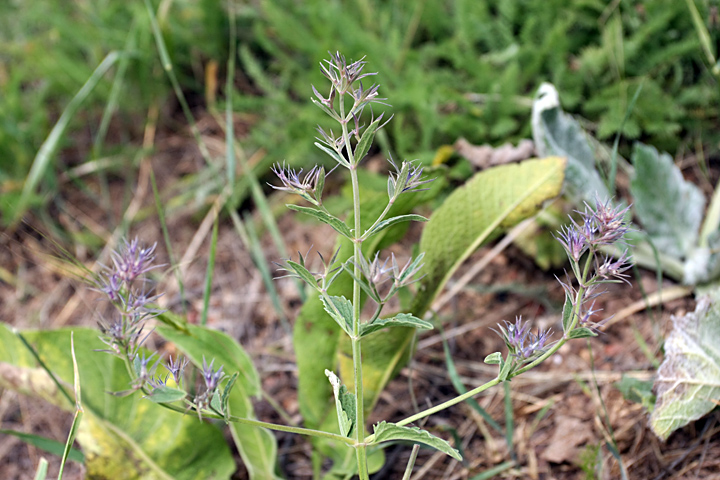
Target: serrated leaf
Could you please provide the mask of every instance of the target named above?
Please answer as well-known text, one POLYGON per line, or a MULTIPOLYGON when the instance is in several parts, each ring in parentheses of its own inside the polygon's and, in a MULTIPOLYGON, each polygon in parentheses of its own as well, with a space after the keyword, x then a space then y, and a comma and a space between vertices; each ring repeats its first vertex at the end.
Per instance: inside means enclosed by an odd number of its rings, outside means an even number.
POLYGON ((703 216, 705 201, 704 196, 698 187, 683 179, 682 174, 668 154, 659 154, 654 147, 636 143, 633 150, 632 159, 635 171, 631 184, 631 191, 633 198, 633 207, 640 223, 658 250, 678 258, 685 258, 696 243, 703 216))
POLYGON ((153 402, 158 403, 169 403, 182 400, 187 396, 187 393, 183 390, 165 386, 163 386, 154 389, 149 395, 145 396, 145 398, 153 402))
POLYGON ((611 197, 595 166, 595 152, 588 139, 588 135, 575 120, 561 110, 558 93, 553 84, 543 83, 539 88, 533 103, 532 114, 532 128, 535 147, 540 157, 559 156, 567 158, 567 166, 565 174, 566 193, 572 198, 575 203, 580 204, 584 201, 594 205, 596 197, 603 201, 611 197))
POLYGON ((408 221, 414 221, 425 222, 429 220, 421 215, 413 214, 408 215, 403 215, 391 218, 384 220, 379 223, 370 231, 366 231, 362 238, 368 238, 395 224, 408 221))
POLYGON ((573 300, 572 296, 566 292, 565 297, 565 302, 563 306, 562 316, 562 320, 563 332, 567 332, 572 322, 573 310, 574 309, 573 300))
POLYGON ((541 160, 528 160, 522 163, 499 166, 478 173, 464 185, 454 191, 432 215, 423 232, 419 250, 425 252, 424 262, 426 275, 420 282, 414 305, 410 310, 417 316, 422 317, 446 283, 463 261, 482 245, 526 218, 535 214, 541 208, 544 201, 555 197, 560 193, 564 177, 565 159, 552 157, 541 160))
POLYGON ((324 307, 324 309, 348 335, 352 335, 353 329, 353 304, 343 296, 329 296, 329 300, 325 296, 321 296, 320 299, 324 307))
POLYGON ((352 233, 347 225, 342 221, 336 217, 318 209, 290 204, 285 205, 290 209, 309 215, 330 226, 336 231, 348 239, 353 239, 352 233))
POLYGON ((370 324, 362 324, 360 330, 360 336, 362 337, 387 327, 409 327, 422 330, 430 330, 434 328, 432 323, 418 318, 408 313, 400 313, 391 318, 379 319, 370 324))
POLYGON ((592 330, 588 328, 584 327, 580 327, 572 330, 567 336, 568 339, 576 339, 592 337, 598 336, 598 334, 592 330))
POLYGON ((717 347, 720 343, 720 289, 716 288, 707 295, 699 298, 695 311, 680 317, 672 317, 673 328, 665 342, 665 359, 658 370, 654 386, 657 396, 655 408, 650 417, 650 423, 653 430, 663 441, 674 431, 702 417, 715 408, 720 397, 720 352, 717 347))
POLYGON ((494 352, 494 353, 487 355, 484 360, 484 363, 491 365, 499 365, 503 362, 503 358, 501 352, 494 352))
POLYGON ((395 424, 383 421, 374 426, 374 443, 378 443, 390 441, 405 441, 424 444, 436 449, 452 457, 459 461, 462 461, 462 457, 456 449, 452 448, 448 442, 438 437, 434 436, 428 432, 417 427, 411 427, 399 426, 395 424))
MULTIPOLYGON (((84 414, 76 439, 82 448, 85 456, 86 476, 96 478, 129 478, 226 479, 235 471, 235 463, 220 430, 191 416, 184 416, 142 398, 140 393, 130 397, 120 398, 105 393, 126 388, 129 380, 124 364, 119 358, 92 350, 106 347, 98 338, 96 329, 73 327, 75 343, 83 346, 75 351, 80 377, 84 414)), ((6 326, 0 325, 0 385, 50 402, 64 409, 72 410, 76 407, 60 395, 45 371, 35 368, 36 362, 6 326)), ((66 384, 72 384, 73 368, 70 352, 70 329, 59 329, 50 331, 29 331, 23 333, 46 364, 50 365, 55 375, 66 384)))
MULTIPOLYGON (((215 366, 223 366, 225 372, 239 373, 227 400, 227 410, 232 415, 251 419, 255 419, 252 398, 260 395, 261 391, 259 375, 247 353, 234 339, 225 333, 201 326, 188 325, 189 335, 165 326, 159 326, 155 331, 164 338, 174 343, 194 365, 202 365, 203 357, 215 360, 215 366)), ((277 446, 275 436, 266 429, 248 427, 230 422, 229 427, 235 444, 252 479, 274 479, 279 478, 275 472, 277 457, 277 446)), ((220 401, 214 407, 223 408, 220 401)))

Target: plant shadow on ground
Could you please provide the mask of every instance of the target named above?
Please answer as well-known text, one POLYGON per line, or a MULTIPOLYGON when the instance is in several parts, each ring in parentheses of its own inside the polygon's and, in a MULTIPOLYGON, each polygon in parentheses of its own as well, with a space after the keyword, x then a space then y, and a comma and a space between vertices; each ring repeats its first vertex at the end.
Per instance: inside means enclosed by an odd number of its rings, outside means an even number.
MULTIPOLYGON (((516 465, 496 478, 619 478, 618 465, 605 443, 610 438, 597 391, 603 400, 620 454, 631 478, 711 478, 720 472, 720 427, 715 414, 674 434, 667 443, 660 442, 648 428, 646 413, 639 404, 625 400, 614 384, 625 374, 645 381, 654 373, 653 358, 639 346, 638 336, 647 344, 650 354, 659 352, 659 340, 669 331, 669 315, 693 310, 691 299, 667 302, 661 312, 637 312, 613 324, 590 343, 595 369, 593 374, 588 346, 582 341, 568 343, 549 364, 513 380, 511 395, 514 418, 513 452, 509 452, 504 437, 487 426, 469 406, 462 404, 430 419, 424 427, 443 437, 453 437, 460 445, 466 461, 465 465, 426 449, 420 451, 415 474, 423 478, 467 478, 516 457, 516 465)), ((554 326, 564 296, 552 273, 542 272, 514 246, 494 258, 488 267, 438 313, 461 380, 468 386, 480 384, 493 377, 497 367, 482 363, 486 354, 503 349, 503 341, 489 329, 503 320, 511 320, 517 313, 536 320, 539 327, 554 326)), ((230 225, 223 221, 219 232, 214 285, 207 324, 233 335, 251 353, 263 379, 264 390, 294 418, 299 419, 296 391, 297 382, 291 343, 264 291, 261 277, 230 225)), ((29 230, 3 240, 8 246, 0 250, 0 261, 5 268, 23 272, 17 285, 0 284, 0 316, 15 327, 55 328, 64 325, 95 325, 97 296, 67 278, 62 266, 48 261, 49 243, 29 230)), ((444 357, 442 336, 437 329, 420 337, 415 358, 387 388, 370 420, 401 418, 414 412, 408 379, 420 408, 455 396, 444 357)), ((63 441, 70 417, 35 401, 28 401, 6 391, 0 400, 3 427, 21 424, 35 432, 63 441)), ((278 221, 290 252, 309 246, 324 253, 332 250, 333 239, 323 230, 285 215, 278 221)), ((287 478, 310 478, 309 445, 301 437, 279 434, 279 460, 287 478)), ((31 462, 43 454, 9 436, 0 441, 0 469, 7 478, 23 478, 31 462)), ((187 267, 185 288, 189 321, 197 322, 201 313, 207 253, 201 246, 187 267)), ((177 174, 175 152, 196 150, 190 138, 176 137, 156 153, 152 162, 158 176, 171 185, 177 174)), ((641 288, 614 284, 598 307, 614 313, 642 299, 641 288)), ((196 230, 196 220, 180 212, 168 224, 175 251, 184 253, 196 230)), ((399 446, 388 449, 386 467, 373 478, 400 478, 410 449, 399 446)), ((504 417, 504 390, 494 389, 476 399, 501 424, 504 417)), ((301 303, 291 279, 279 279, 277 284, 289 318, 294 318, 301 303)), ((136 231, 146 242, 162 241, 160 226, 150 217, 138 223, 136 231)), ((164 300, 170 308, 178 308, 179 295, 171 274, 164 274, 158 290, 168 292, 164 300)), ((418 240, 422 227, 415 225, 396 249, 401 256, 418 240)), ((256 403, 257 418, 269 421, 281 420, 267 402, 256 403)), ((69 202, 82 211, 88 208, 82 192, 67 192, 69 202)), ((655 275, 642 271, 640 278, 645 291, 657 290, 655 275)), ((270 241, 264 241, 266 258, 279 258, 270 241)), ((75 465, 64 478, 82 478, 82 469, 75 465)), ((466 268, 488 252, 484 248, 466 263, 466 268)), ((89 262, 81 250, 76 253, 82 261, 89 262)), ((246 478, 241 468, 233 478, 246 478)), ((150 194, 143 202, 152 205, 150 194)), ((692 168, 685 175, 694 177, 692 168)))

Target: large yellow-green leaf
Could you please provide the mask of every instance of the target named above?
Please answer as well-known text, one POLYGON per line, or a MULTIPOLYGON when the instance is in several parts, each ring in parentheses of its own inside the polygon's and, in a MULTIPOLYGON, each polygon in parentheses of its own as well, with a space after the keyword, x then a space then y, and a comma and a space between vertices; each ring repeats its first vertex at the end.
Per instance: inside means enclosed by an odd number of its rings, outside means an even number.
MULTIPOLYGON (((128 397, 115 397, 106 392, 128 390, 129 378, 123 362, 118 358, 93 350, 104 348, 95 329, 74 328, 75 350, 79 370, 83 405, 85 412, 77 438, 84 452, 88 477, 100 479, 119 479, 132 478, 155 479, 218 479, 229 478, 235 469, 231 453, 219 428, 191 416, 184 416, 145 399, 138 393, 128 397)), ((75 407, 62 396, 44 370, 39 369, 35 361, 16 336, 4 325, 0 325, 0 386, 42 398, 70 411, 75 407)), ((70 328, 50 331, 28 331, 23 334, 37 351, 41 359, 67 387, 72 393, 73 369, 70 353, 70 328)))
POLYGON ((683 316, 673 318, 673 329, 665 343, 665 359, 658 370, 655 382, 657 397, 655 407, 650 418, 651 427, 656 434, 664 440, 674 431, 683 426, 702 417, 715 408, 720 397, 720 331, 720 289, 716 288, 698 300, 696 310, 683 316))
MULTIPOLYGON (((260 395, 261 390, 259 377, 250 357, 235 340, 226 334, 206 327, 187 325, 188 333, 165 326, 160 326, 156 330, 161 336, 174 343, 195 365, 201 365, 204 357, 209 363, 213 358, 216 367, 223 366, 226 373, 231 375, 237 372, 239 376, 231 392, 228 404, 232 415, 251 419, 255 419, 251 397, 260 395)), ((265 429, 230 423, 230 427, 233 438, 251 478, 261 480, 280 478, 276 475, 277 452, 277 443, 273 434, 265 429)))
POLYGON ((558 157, 550 157, 543 159, 533 159, 517 164, 503 165, 480 172, 464 185, 453 192, 433 214, 424 229, 420 244, 420 251, 425 252, 425 266, 423 270, 426 275, 420 282, 417 296, 412 309, 414 315, 422 317, 454 272, 476 249, 502 232, 536 213, 544 202, 559 195, 563 184, 566 159, 558 157))

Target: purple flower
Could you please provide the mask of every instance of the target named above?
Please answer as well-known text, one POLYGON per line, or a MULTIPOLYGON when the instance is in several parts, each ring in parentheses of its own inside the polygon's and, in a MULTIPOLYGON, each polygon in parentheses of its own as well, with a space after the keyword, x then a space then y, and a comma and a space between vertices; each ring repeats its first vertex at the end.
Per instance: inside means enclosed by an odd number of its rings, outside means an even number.
POLYGON ((433 179, 427 179, 422 177, 423 167, 413 162, 409 162, 403 161, 399 169, 392 159, 388 160, 394 168, 396 172, 390 172, 388 180, 388 194, 390 198, 394 200, 400 194, 412 191, 416 192, 428 190, 428 188, 418 188, 435 180, 433 179))
POLYGON ((214 391, 218 386, 224 375, 222 371, 223 369, 223 365, 216 371, 213 370, 214 358, 208 366, 205 359, 203 356, 203 378, 208 392, 214 391))
POLYGON ((588 248, 587 238, 586 235, 580 233, 576 225, 572 224, 572 225, 562 227, 558 237, 556 237, 566 251, 569 257, 577 263, 579 260, 588 248))
POLYGON ((152 266, 151 264, 155 257, 154 252, 157 244, 153 244, 150 248, 141 248, 138 239, 136 238, 129 243, 126 240, 123 245, 117 251, 112 253, 112 258, 114 266, 114 271, 113 275, 117 275, 118 279, 128 285, 132 283, 136 278, 157 266, 152 266))
POLYGON ((303 169, 296 171, 284 165, 276 164, 271 169, 277 175, 283 186, 278 186, 270 185, 272 188, 297 194, 316 205, 321 205, 321 199, 322 191, 324 187, 325 173, 324 167, 320 166, 315 166, 306 174, 302 177, 303 169))
POLYGON ((616 281, 621 281, 630 285, 630 282, 626 279, 630 276, 624 273, 626 271, 631 267, 631 265, 627 256, 628 252, 626 250, 619 259, 612 261, 612 258, 608 256, 604 257, 603 261, 596 267, 596 275, 606 280, 613 281, 612 278, 616 281))
POLYGON ((174 361, 170 356, 168 360, 167 367, 168 371, 172 374, 176 384, 180 386, 182 381, 184 370, 188 363, 188 359, 184 359, 183 358, 181 362, 180 356, 176 356, 176 358, 174 361))

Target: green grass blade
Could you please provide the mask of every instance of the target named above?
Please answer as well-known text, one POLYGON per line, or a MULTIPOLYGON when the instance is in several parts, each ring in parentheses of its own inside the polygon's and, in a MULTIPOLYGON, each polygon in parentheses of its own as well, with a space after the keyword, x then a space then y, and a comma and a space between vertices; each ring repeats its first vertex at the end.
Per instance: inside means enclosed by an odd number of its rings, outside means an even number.
POLYGON ((505 439, 511 456, 514 461, 517 460, 513 446, 514 424, 514 414, 512 405, 511 390, 511 385, 509 381, 503 381, 504 395, 505 430, 505 439))
POLYGON ((204 289, 203 306, 201 319, 201 323, 204 327, 207 324, 207 320, 210 298, 212 287, 212 280, 214 272, 217 244, 218 232, 219 216, 215 216, 211 239, 210 252, 208 262, 204 289))
POLYGON ((693 0, 685 0, 691 15, 694 27, 701 45, 706 56, 709 65, 712 70, 714 75, 720 76, 720 72, 718 69, 710 35, 704 22, 693 0))
MULTIPOLYGON (((454 362, 451 355, 447 341, 443 333, 442 337, 443 347, 448 374, 453 385, 458 394, 461 395, 467 392, 467 390, 461 381, 454 362)), ((502 428, 485 409, 481 407, 477 401, 473 398, 469 398, 466 402, 495 430, 499 433, 503 434, 504 432, 502 428)))
POLYGON ((71 353, 73 364, 74 381, 75 401, 76 409, 73 421, 65 446, 62 457, 58 475, 58 480, 62 479, 65 464, 72 449, 72 445, 77 434, 84 412, 82 405, 81 396, 80 377, 74 347, 74 334, 71 332, 71 353))
POLYGON ((515 462, 509 461, 498 465, 483 472, 471 478, 470 480, 489 480, 494 478, 498 475, 506 471, 515 466, 515 462))
MULTIPOLYGON (((37 435, 17 431, 8 429, 0 429, 0 434, 11 435, 21 440, 26 443, 44 451, 58 456, 62 456, 65 448, 65 443, 50 439, 37 435)), ((79 450, 72 447, 68 455, 68 459, 80 463, 84 463, 84 454, 79 450)))
POLYGON ((228 4, 229 13, 229 55, 227 65, 226 90, 226 109, 225 113, 226 135, 226 170, 229 188, 229 196, 232 197, 234 193, 234 189, 236 168, 236 162, 234 146, 234 125, 233 118, 232 103, 234 88, 233 81, 234 77, 237 52, 237 32, 235 20, 234 2, 228 4))
POLYGON ((34 479, 37 480, 45 480, 47 475, 48 466, 48 462, 45 458, 41 458, 34 479))
POLYGON ((174 271, 179 290, 183 312, 186 310, 186 302, 184 290, 184 285, 181 273, 179 268, 175 268, 176 264, 169 233, 165 219, 164 210, 157 186, 154 171, 151 165, 149 165, 150 178, 156 209, 163 234, 163 237, 168 255, 170 260, 172 270, 174 271))
POLYGON ((113 51, 108 53, 82 87, 64 109, 60 117, 37 153, 24 184, 20 199, 17 205, 12 223, 16 223, 25 211, 35 190, 49 168, 53 156, 72 118, 80 106, 94 89, 107 72, 121 56, 119 52, 113 51))
POLYGON ((149 0, 144 0, 145 5, 150 19, 152 31, 161 60, 162 66, 168 77, 179 103, 188 122, 199 149, 208 166, 214 170, 216 169, 208 149, 201 135, 176 75, 159 25, 157 17, 149 0))
POLYGON ((261 275, 263 282, 283 326, 288 332, 291 331, 288 321, 283 311, 281 302, 273 281, 272 276, 269 270, 254 228, 251 224, 251 219, 248 219, 244 222, 234 210, 230 210, 229 212, 241 240, 249 251, 257 268, 261 275))
POLYGON ((617 172, 618 156, 618 152, 620 137, 626 123, 629 119, 631 114, 643 88, 643 83, 641 83, 636 90, 626 111, 622 122, 621 123, 614 141, 611 157, 611 162, 610 169, 606 183, 608 190, 612 195, 615 190, 615 185, 617 172))

